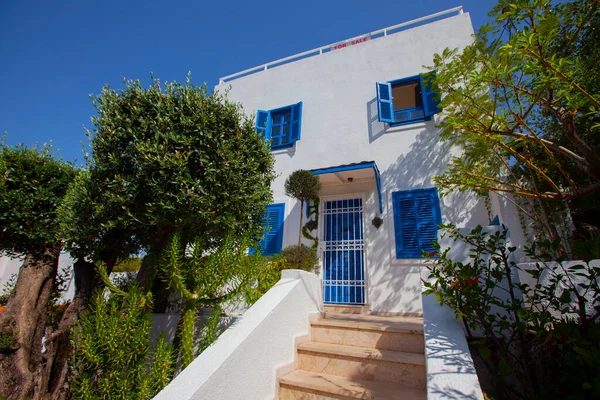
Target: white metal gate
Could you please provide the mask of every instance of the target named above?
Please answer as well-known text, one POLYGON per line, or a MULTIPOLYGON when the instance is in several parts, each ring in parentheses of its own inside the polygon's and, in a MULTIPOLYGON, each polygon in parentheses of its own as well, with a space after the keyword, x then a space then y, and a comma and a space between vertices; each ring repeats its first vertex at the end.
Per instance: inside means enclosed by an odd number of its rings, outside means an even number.
POLYGON ((323 279, 324 301, 329 304, 365 304, 365 269, 363 211, 363 200, 359 198, 325 201, 323 208, 324 231, 323 236, 323 260, 324 270, 323 279))

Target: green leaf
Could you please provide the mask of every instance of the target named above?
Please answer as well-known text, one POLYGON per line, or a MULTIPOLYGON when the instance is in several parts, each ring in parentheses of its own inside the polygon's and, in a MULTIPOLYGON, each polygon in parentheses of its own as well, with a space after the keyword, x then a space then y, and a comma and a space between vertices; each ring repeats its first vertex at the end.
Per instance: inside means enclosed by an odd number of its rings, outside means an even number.
POLYGON ((481 356, 484 360, 489 360, 491 356, 492 352, 491 351, 488 347, 484 346, 480 346, 482 347, 478 347, 478 351, 481 356))

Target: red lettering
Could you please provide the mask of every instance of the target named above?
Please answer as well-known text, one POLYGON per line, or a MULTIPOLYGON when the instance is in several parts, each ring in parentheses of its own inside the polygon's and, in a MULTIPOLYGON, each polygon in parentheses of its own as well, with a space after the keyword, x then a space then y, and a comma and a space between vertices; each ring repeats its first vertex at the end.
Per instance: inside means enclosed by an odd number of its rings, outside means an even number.
POLYGON ((351 45, 359 44, 367 41, 367 38, 361 38, 359 39, 353 40, 351 43, 351 45))

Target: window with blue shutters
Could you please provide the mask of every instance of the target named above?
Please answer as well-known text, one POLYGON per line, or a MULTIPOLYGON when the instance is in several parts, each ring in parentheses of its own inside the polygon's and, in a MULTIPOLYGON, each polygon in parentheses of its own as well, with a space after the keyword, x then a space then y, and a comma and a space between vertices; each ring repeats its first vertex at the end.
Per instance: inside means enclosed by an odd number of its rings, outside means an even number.
POLYGON ((301 139, 301 134, 302 102, 277 109, 267 111, 258 109, 256 123, 256 131, 265 137, 265 138, 270 145, 272 150, 282 149, 292 147, 295 142, 301 139))
POLYGON ((431 84, 431 80, 420 75, 388 82, 376 82, 379 121, 388 123, 392 125, 400 125, 430 120, 432 115, 440 111, 438 107, 439 99, 431 84))
POLYGON ((441 224, 441 213, 437 188, 430 188, 405 191, 392 192, 392 196, 396 251, 396 259, 411 258, 421 258, 423 250, 430 252, 434 250, 433 244, 437 238, 438 225, 441 224))
MULTIPOLYGON (((278 203, 269 205, 268 205, 263 218, 263 225, 264 229, 263 238, 259 243, 258 247, 261 249, 261 254, 268 256, 278 254, 281 252, 283 237, 285 203, 278 203)), ((255 253, 252 248, 249 253, 255 253)))

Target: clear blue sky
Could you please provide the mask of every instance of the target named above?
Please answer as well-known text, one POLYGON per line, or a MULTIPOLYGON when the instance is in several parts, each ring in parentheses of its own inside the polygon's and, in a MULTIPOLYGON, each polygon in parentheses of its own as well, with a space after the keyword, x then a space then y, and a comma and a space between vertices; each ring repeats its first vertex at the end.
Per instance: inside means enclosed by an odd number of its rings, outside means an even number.
POLYGON ((148 82, 150 69, 161 80, 184 80, 190 70, 195 83, 207 82, 212 90, 220 77, 284 57, 460 5, 470 13, 475 29, 489 20, 487 14, 496 2, 492 0, 466 0, 390 1, 380 8, 377 2, 348 0, 343 1, 307 0, 300 2, 269 0, 248 1, 156 0, 0 0, 0 133, 8 131, 8 144, 22 142, 28 145, 52 141, 54 147, 64 159, 83 162, 80 142, 88 143, 82 126, 91 127, 90 118, 95 111, 88 96, 99 93, 103 85, 122 86, 121 77, 148 82))

